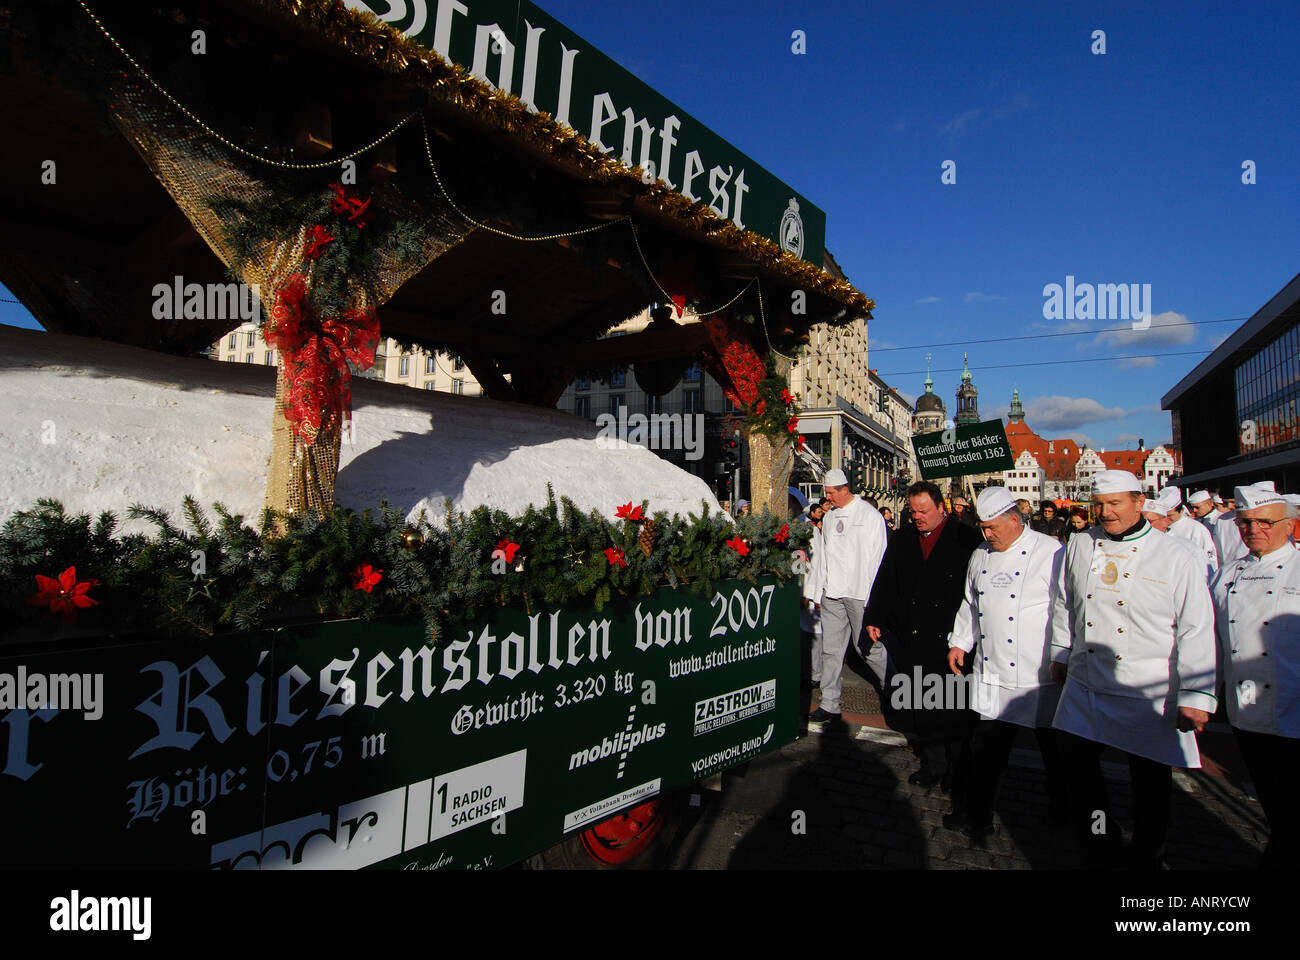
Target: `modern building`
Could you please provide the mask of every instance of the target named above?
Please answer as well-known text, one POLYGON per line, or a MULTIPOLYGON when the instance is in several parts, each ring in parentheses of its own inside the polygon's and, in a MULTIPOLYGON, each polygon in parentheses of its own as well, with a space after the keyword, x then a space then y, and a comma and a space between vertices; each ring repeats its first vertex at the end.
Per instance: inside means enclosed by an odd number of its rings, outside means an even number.
POLYGON ((1183 457, 1183 475, 1175 482, 1187 489, 1207 488, 1229 494, 1234 486, 1266 479, 1274 480, 1278 490, 1300 491, 1300 423, 1297 419, 1297 407, 1300 402, 1300 275, 1295 277, 1179 382, 1162 399, 1162 408, 1171 411, 1174 444, 1183 457))

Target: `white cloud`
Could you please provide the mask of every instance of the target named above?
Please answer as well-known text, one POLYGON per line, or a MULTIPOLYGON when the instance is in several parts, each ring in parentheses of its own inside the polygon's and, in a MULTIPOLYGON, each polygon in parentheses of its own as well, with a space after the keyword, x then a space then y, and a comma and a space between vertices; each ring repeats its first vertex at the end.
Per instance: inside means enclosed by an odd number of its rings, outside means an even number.
POLYGON ((1187 316, 1171 311, 1151 316, 1150 328, 1146 329, 1133 329, 1130 324, 1099 334, 1091 344, 1095 347, 1105 347, 1120 351, 1136 348, 1157 348, 1190 344, 1197 338, 1196 330, 1189 322, 1187 316))
POLYGON ((986 294, 978 291, 972 291, 965 294, 964 299, 964 303, 1005 301, 1008 299, 1006 296, 986 294))
POLYGON ((1076 428, 1084 424, 1123 418, 1126 414, 1122 407, 1107 408, 1092 398, 1058 396, 1037 397, 1025 404, 1026 419, 1040 434, 1045 430, 1051 432, 1076 428))
POLYGON ((930 296, 921 298, 914 301, 915 304, 928 304, 941 302, 941 298, 936 296, 930 296))
POLYGON ((976 107, 955 115, 938 129, 939 134, 951 138, 969 130, 985 128, 998 121, 1032 110, 1034 105, 1031 96, 1021 93, 1008 102, 988 110, 982 107, 976 107))
POLYGON ((978 121, 983 112, 983 108, 974 108, 956 115, 938 129, 941 135, 954 136, 978 121))
POLYGON ((1157 363, 1157 358, 1150 356, 1140 356, 1127 358, 1119 362, 1119 369, 1146 368, 1155 366, 1157 363))

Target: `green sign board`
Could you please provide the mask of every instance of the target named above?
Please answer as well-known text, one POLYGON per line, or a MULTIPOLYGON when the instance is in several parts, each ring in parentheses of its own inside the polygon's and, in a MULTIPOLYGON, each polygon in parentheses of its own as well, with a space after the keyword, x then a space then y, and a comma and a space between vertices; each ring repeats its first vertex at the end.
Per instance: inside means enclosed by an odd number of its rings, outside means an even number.
POLYGON ((958 476, 968 476, 1002 471, 1013 468, 1014 461, 1001 419, 973 424, 958 425, 947 430, 917 435, 912 440, 923 480, 929 480, 958 476))
POLYGON ((171 867, 205 869, 480 869, 509 865, 638 804, 790 742, 796 735, 799 694, 797 585, 766 579, 753 585, 728 580, 709 596, 665 589, 653 596, 619 599, 603 609, 501 610, 488 619, 461 625, 435 645, 417 622, 345 621, 220 638, 207 647, 158 641, 57 643, 0 649, 0 729, 4 729, 0 805, 25 826, 8 834, 0 852, 2 867, 171 867))
POLYGON ((691 200, 703 202, 739 228, 753 231, 820 267, 823 260, 826 214, 803 196, 553 18, 525 0, 413 0, 401 3, 385 0, 345 0, 349 8, 370 11, 410 37, 493 86, 516 95, 529 106, 548 113, 627 166, 640 168, 691 200))

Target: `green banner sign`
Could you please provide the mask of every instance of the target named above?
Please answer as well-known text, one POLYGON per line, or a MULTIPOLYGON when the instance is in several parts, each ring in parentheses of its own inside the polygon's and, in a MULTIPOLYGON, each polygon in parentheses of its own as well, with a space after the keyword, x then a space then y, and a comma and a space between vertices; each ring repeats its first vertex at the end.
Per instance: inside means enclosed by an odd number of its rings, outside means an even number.
POLYGON ((799 695, 797 586, 768 579, 754 585, 730 580, 709 596, 669 590, 605 606, 532 612, 505 609, 431 644, 418 622, 344 622, 224 637, 207 647, 152 641, 0 647, 0 727, 5 731, 0 806, 23 823, 0 847, 2 867, 173 867, 203 869, 478 869, 506 866, 636 805, 790 742, 796 735, 799 695))
POLYGON ((928 480, 958 476, 966 476, 998 472, 1013 468, 1014 461, 1001 419, 972 424, 958 425, 951 429, 914 436, 912 441, 923 479, 928 480))
POLYGON ((692 201, 701 201, 740 228, 754 231, 817 266, 822 266, 826 219, 824 212, 725 140, 533 4, 519 0, 367 0, 345 0, 349 8, 370 11, 410 37, 493 86, 519 96, 526 104, 548 113, 629 167, 640 167, 692 201))

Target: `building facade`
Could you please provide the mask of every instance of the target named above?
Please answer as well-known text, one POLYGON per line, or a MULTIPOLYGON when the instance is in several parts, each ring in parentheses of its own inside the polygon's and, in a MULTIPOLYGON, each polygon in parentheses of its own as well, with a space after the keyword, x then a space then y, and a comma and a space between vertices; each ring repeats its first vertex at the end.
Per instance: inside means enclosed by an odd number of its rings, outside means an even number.
POLYGON ((1300 275, 1296 276, 1162 398, 1162 408, 1171 412, 1175 448, 1183 455, 1183 475, 1177 482, 1188 489, 1207 488, 1229 496, 1234 486, 1266 479, 1274 480, 1278 490, 1300 491, 1300 333, 1300 275))
MULTIPOLYGON (((370 369, 363 371, 353 368, 353 376, 401 384, 420 389, 434 390, 466 396, 480 396, 483 392, 478 382, 458 356, 441 352, 429 352, 418 348, 406 349, 390 338, 384 340, 377 349, 375 362, 370 369)), ((279 363, 279 353, 264 342, 257 324, 246 323, 229 332, 212 346, 211 356, 218 361, 253 363, 273 366, 279 363)))

